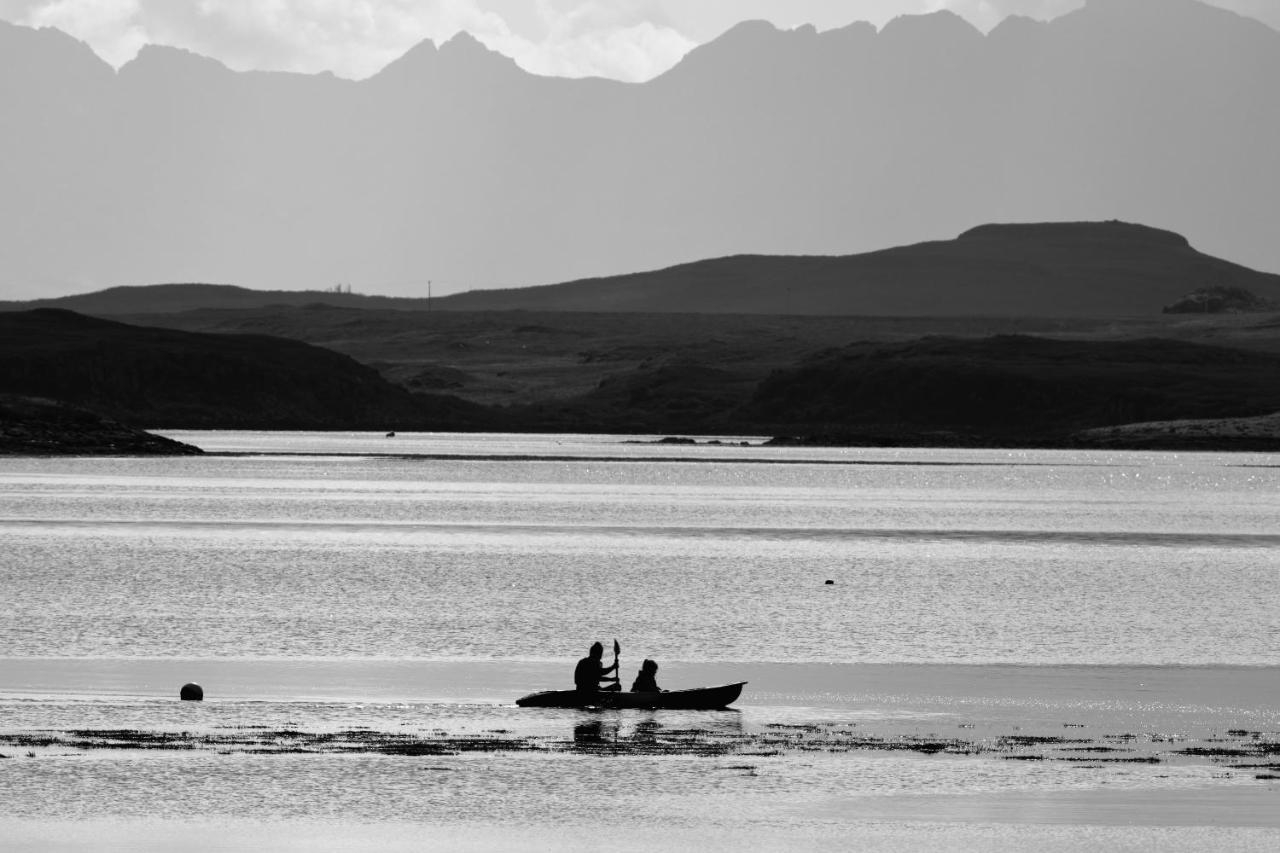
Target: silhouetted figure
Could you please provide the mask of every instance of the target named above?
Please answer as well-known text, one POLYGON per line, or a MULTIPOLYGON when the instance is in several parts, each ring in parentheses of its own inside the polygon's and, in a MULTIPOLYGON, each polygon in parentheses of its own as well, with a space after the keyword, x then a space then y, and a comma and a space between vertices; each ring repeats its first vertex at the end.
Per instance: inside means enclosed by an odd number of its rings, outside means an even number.
POLYGON ((643 660, 642 667, 634 681, 631 688, 631 692, 662 692, 656 682, 656 673, 658 669, 656 662, 650 659, 643 660))
POLYGON ((599 642, 595 642, 590 648, 589 655, 580 660, 575 669, 574 679, 576 688, 579 692, 619 691, 621 687, 616 676, 612 678, 607 678, 608 673, 617 671, 618 666, 616 661, 612 665, 605 667, 602 662, 603 652, 603 645, 599 642), (610 681, 607 686, 601 687, 601 681, 610 681))

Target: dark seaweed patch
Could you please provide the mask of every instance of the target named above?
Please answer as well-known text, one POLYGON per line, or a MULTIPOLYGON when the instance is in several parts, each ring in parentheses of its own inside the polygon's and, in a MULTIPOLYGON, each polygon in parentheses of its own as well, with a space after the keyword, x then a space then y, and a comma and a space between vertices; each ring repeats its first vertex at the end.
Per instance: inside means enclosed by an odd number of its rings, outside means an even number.
POLYGON ((1000 738, 997 742, 1002 745, 1012 747, 1042 745, 1080 744, 1089 742, 1083 739, 1068 739, 1056 736, 1043 736, 1009 735, 1000 738))
POLYGON ((1098 757, 1055 756, 1056 760, 1068 762, 1111 763, 1156 764, 1162 763, 1162 758, 1155 756, 1098 757))
POLYGON ((1258 754, 1250 750, 1246 749, 1219 747, 1190 747, 1175 751, 1178 755, 1208 757, 1243 757, 1258 754))
MULTIPOLYGON (((1016 761, 1060 763, 1063 767, 1103 768, 1107 765, 1207 761, 1217 764, 1225 759, 1256 759, 1224 766, 1224 779, 1240 772, 1256 771, 1256 777, 1274 776, 1280 765, 1269 758, 1280 752, 1280 739, 1241 729, 1235 737, 1192 740, 1155 735, 1118 734, 1094 739, 1013 733, 977 740, 914 734, 885 737, 854 730, 849 723, 774 723, 752 733, 736 727, 670 727, 651 717, 628 723, 628 716, 592 718, 573 726, 562 736, 520 736, 502 728, 479 733, 451 733, 443 729, 381 731, 360 726, 333 731, 306 731, 293 724, 276 729, 259 726, 231 726, 203 732, 120 729, 74 729, 0 733, 0 746, 24 749, 55 748, 66 754, 92 750, 202 751, 223 755, 371 755, 439 758, 474 753, 572 753, 603 758, 634 756, 730 757, 763 759, 818 752, 837 755, 854 752, 909 753, 924 756, 991 756, 1016 761), (1175 741, 1186 746, 1175 751, 1165 745, 1175 741)), ((722 769, 754 773, 755 764, 727 764, 722 769)), ((432 765, 423 770, 447 769, 432 765)))
POLYGON ((1133 749, 1120 747, 1100 745, 1092 746, 1076 746, 1070 747, 1070 751, 1075 752, 1103 753, 1122 752, 1129 752, 1133 749))

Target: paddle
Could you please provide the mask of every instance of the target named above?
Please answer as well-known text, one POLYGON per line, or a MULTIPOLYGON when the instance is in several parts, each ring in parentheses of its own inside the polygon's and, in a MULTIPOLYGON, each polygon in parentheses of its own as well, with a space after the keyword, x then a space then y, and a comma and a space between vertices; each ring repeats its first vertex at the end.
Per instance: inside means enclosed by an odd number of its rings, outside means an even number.
POLYGON ((621 678, 620 669, 618 665, 620 649, 620 646, 616 637, 613 643, 615 659, 614 663, 615 673, 615 681, 621 689, 621 678))

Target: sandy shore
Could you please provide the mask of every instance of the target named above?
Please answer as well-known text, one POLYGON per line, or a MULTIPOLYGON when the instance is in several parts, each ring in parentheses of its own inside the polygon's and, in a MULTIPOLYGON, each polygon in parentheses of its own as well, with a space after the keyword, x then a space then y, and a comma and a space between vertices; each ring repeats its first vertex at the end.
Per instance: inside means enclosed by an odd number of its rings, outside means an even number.
POLYGON ((1280 840, 1280 671, 1258 667, 977 666, 672 663, 663 669, 673 687, 730 673, 750 681, 738 710, 725 712, 595 712, 516 709, 511 701, 526 689, 553 685, 563 666, 542 661, 157 660, 23 659, 0 659, 0 769, 8 793, 0 818, 6 850, 57 851, 163 849, 220 850, 594 850, 602 837, 619 850, 922 850, 1269 850, 1280 840), (210 697, 201 703, 178 702, 175 687, 186 676, 198 676, 210 697))
MULTIPOLYGON (((1268 828, 1187 825, 1155 826, 1136 821, 1129 825, 1006 822, 980 819, 967 822, 871 819, 781 828, 770 831, 724 829, 666 831, 632 825, 623 819, 588 830, 555 825, 493 826, 436 826, 413 823, 280 822, 267 824, 249 821, 87 821, 81 822, 25 821, 0 818, 0 830, 11 853, 80 853, 86 851, 184 850, 190 853, 260 850, 306 853, 332 850, 347 853, 391 853, 445 850, 469 853, 559 851, 588 853, 606 847, 624 853, 696 849, 706 851, 831 851, 855 849, 869 853, 914 853, 918 851, 1008 853, 1067 853, 1126 852, 1198 853, 1213 850, 1267 853, 1280 844, 1280 831, 1268 828)), ((1260 796, 1254 807, 1274 810, 1275 792, 1269 802, 1260 796)), ((1133 803, 1117 799, 1116 808, 1132 808, 1133 803)))

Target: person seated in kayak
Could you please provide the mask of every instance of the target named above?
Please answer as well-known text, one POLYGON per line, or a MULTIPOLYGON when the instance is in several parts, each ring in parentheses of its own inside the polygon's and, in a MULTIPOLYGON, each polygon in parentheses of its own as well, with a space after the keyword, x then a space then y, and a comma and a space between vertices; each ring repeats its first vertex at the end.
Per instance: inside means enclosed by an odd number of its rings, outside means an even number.
POLYGON ((656 673, 658 669, 656 662, 650 659, 646 659, 632 685, 631 692, 663 692, 656 683, 656 673))
POLYGON ((575 669, 574 678, 576 689, 583 692, 618 691, 622 688, 617 677, 607 678, 608 673, 617 671, 618 665, 616 660, 612 665, 605 667, 602 662, 604 650, 601 642, 596 642, 590 648, 589 655, 580 660, 575 669), (601 687, 602 680, 612 682, 607 686, 601 687))

